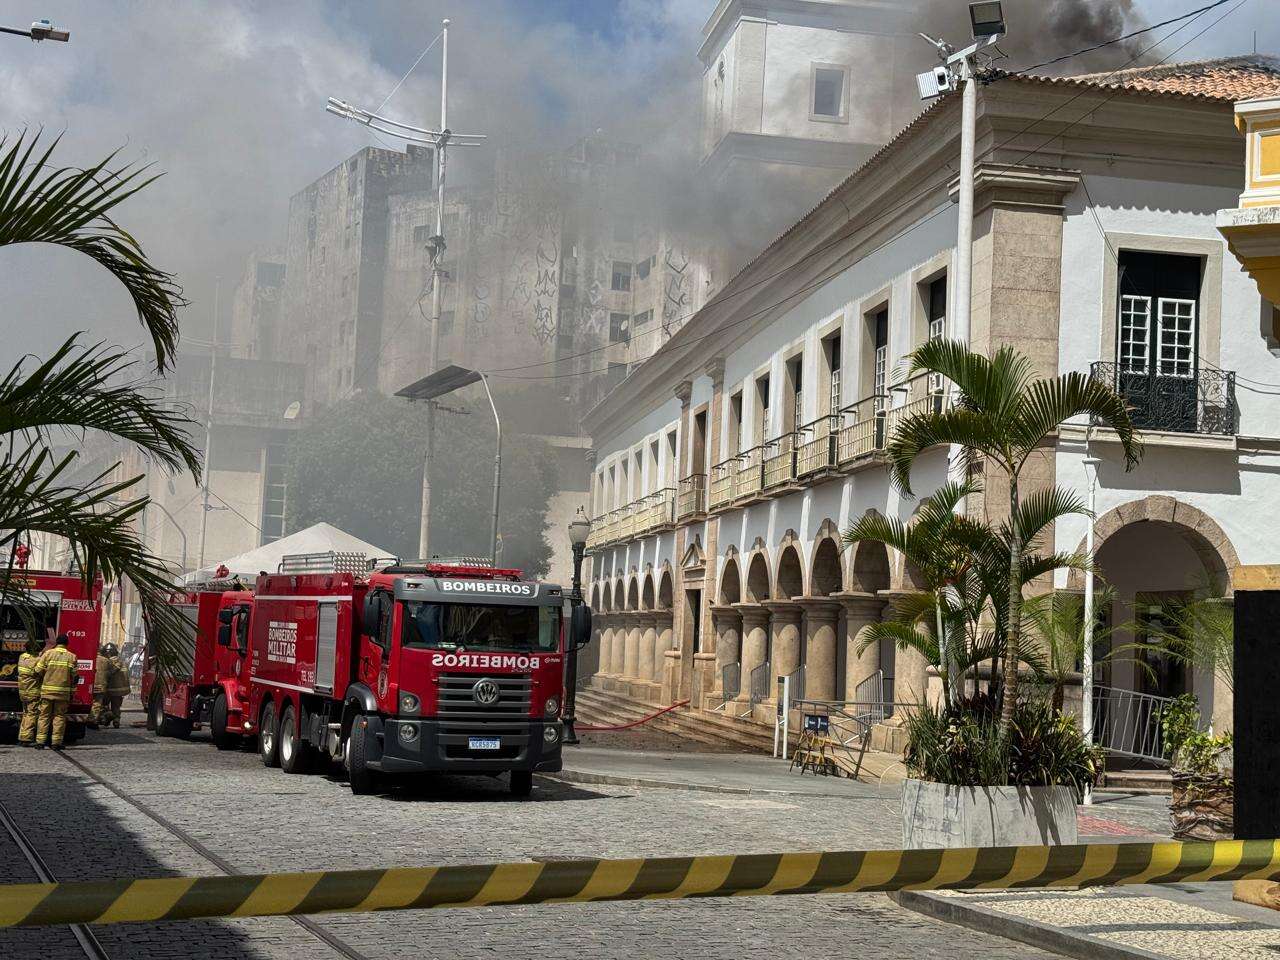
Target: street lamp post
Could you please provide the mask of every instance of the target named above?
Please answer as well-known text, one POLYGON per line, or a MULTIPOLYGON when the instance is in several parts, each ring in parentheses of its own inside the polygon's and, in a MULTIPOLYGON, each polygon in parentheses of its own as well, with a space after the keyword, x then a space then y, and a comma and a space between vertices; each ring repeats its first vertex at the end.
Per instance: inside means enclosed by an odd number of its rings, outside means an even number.
MULTIPOLYGON (((1088 484, 1087 505, 1088 512, 1085 550, 1090 566, 1085 572, 1083 607, 1082 684, 1081 727, 1086 743, 1092 745, 1094 740, 1093 721, 1093 653, 1095 616, 1094 611, 1094 578, 1093 565, 1095 549, 1094 541, 1097 476, 1097 468, 1101 461, 1089 452, 1086 444, 1086 455, 1083 461, 1088 484)), ((1087 805, 1092 803, 1092 785, 1086 785, 1082 802, 1087 805)))
POLYGON ((496 431, 492 509, 491 552, 493 563, 497 565, 499 537, 499 521, 502 437, 501 422, 485 373, 450 364, 396 392, 396 395, 414 401, 431 401, 477 381, 482 383, 493 415, 496 431))
POLYGON ((56 28, 50 20, 42 19, 33 22, 29 29, 25 29, 5 27, 0 27, 0 33, 4 33, 26 37, 35 42, 39 42, 43 40, 52 40, 62 42, 68 42, 70 37, 69 31, 56 28))
MULTIPOLYGON (((579 507, 573 521, 567 526, 573 554, 572 590, 570 600, 573 607, 580 606, 585 601, 582 594, 581 571, 586 544, 591 528, 591 523, 583 508, 579 507)), ((570 648, 567 652, 563 715, 564 735, 564 744, 575 745, 579 743, 575 729, 576 688, 578 671, 578 652, 577 637, 569 636, 570 648)))

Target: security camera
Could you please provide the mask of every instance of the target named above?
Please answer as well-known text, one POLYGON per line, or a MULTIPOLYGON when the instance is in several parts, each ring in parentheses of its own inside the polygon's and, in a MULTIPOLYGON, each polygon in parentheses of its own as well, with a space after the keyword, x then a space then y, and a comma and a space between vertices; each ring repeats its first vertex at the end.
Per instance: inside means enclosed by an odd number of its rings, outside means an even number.
POLYGON ((944 65, 939 65, 916 76, 920 99, 925 100, 930 100, 955 89, 955 80, 949 68, 944 65))
POLYGON ((34 21, 31 25, 30 34, 32 40, 38 42, 46 39, 64 42, 69 41, 69 31, 56 29, 49 19, 45 18, 34 21))

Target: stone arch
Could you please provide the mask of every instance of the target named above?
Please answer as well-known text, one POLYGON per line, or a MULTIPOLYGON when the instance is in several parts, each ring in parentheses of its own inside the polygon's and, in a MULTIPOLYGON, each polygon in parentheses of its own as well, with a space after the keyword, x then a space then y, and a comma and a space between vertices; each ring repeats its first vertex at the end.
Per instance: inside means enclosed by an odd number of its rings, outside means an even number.
POLYGON ((653 610, 655 602, 655 590, 652 570, 650 568, 646 573, 643 579, 643 584, 641 592, 641 604, 640 609, 645 610, 653 610))
POLYGON ((718 593, 720 604, 725 605, 740 602, 742 598, 741 585, 741 579, 736 548, 731 547, 727 553, 722 568, 718 593))
POLYGON ((671 610, 673 602, 673 576, 669 565, 665 563, 660 575, 657 599, 657 608, 661 610, 671 610))
POLYGON ((872 541, 863 541, 854 545, 852 560, 850 567, 850 589, 855 592, 873 593, 889 589, 891 582, 891 569, 888 549, 884 544, 872 541))
POLYGON ((622 577, 619 575, 614 584, 611 609, 615 611, 620 611, 625 609, 625 583, 622 577))
POLYGON ((772 595, 769 566, 766 553, 762 550, 758 550, 753 553, 749 562, 746 586, 746 601, 759 603, 769 599, 772 595))
POLYGON ((793 531, 788 531, 779 547, 777 567, 774 581, 777 594, 776 599, 788 599, 805 594, 805 573, 798 542, 793 531))
POLYGON ((901 574, 901 589, 912 591, 924 591, 928 589, 923 575, 915 563, 903 555, 899 555, 901 574))
POLYGON ((639 609, 639 578, 633 574, 629 582, 627 590, 627 602, 626 609, 630 611, 634 611, 639 609))
POLYGON ((837 540, 829 536, 825 536, 815 544, 811 566, 810 585, 810 594, 814 596, 827 596, 842 590, 844 583, 844 574, 842 560, 842 553, 837 540))
MULTIPOLYGON (((1216 521, 1198 508, 1167 495, 1153 495, 1140 500, 1123 504, 1108 511, 1096 520, 1094 530, 1095 553, 1112 536, 1121 530, 1134 524, 1146 522, 1161 524, 1176 531, 1199 558, 1211 580, 1219 587, 1225 596, 1233 596, 1233 574, 1240 560, 1229 538, 1216 521)), ((1083 589, 1084 577, 1082 571, 1072 570, 1068 578, 1068 589, 1083 589)), ((1083 538, 1076 550, 1084 552, 1083 538)))
POLYGON ((596 584, 591 587, 589 603, 592 610, 601 610, 600 597, 601 599, 601 588, 599 584, 596 584))

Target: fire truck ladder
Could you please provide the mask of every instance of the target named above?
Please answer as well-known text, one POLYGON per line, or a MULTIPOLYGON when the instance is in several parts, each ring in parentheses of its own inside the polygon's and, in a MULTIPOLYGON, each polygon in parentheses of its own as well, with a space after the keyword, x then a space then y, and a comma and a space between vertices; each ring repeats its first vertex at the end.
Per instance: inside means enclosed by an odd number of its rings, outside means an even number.
POLYGON ((287 555, 282 558, 278 567, 278 572, 284 574, 337 573, 348 573, 356 575, 366 575, 372 568, 372 561, 363 553, 328 551, 315 553, 287 555))

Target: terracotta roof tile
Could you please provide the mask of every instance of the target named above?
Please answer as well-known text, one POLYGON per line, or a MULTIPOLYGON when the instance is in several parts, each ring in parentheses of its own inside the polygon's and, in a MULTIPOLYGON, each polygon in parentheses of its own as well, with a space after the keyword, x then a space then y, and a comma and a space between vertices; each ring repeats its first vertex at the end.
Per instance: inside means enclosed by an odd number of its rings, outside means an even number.
POLYGON ((1210 60, 1137 67, 1117 71, 1060 77, 1016 77, 1018 79, 1057 85, 1088 85, 1110 90, 1156 93, 1224 101, 1233 101, 1280 94, 1280 58, 1256 54, 1210 60))

